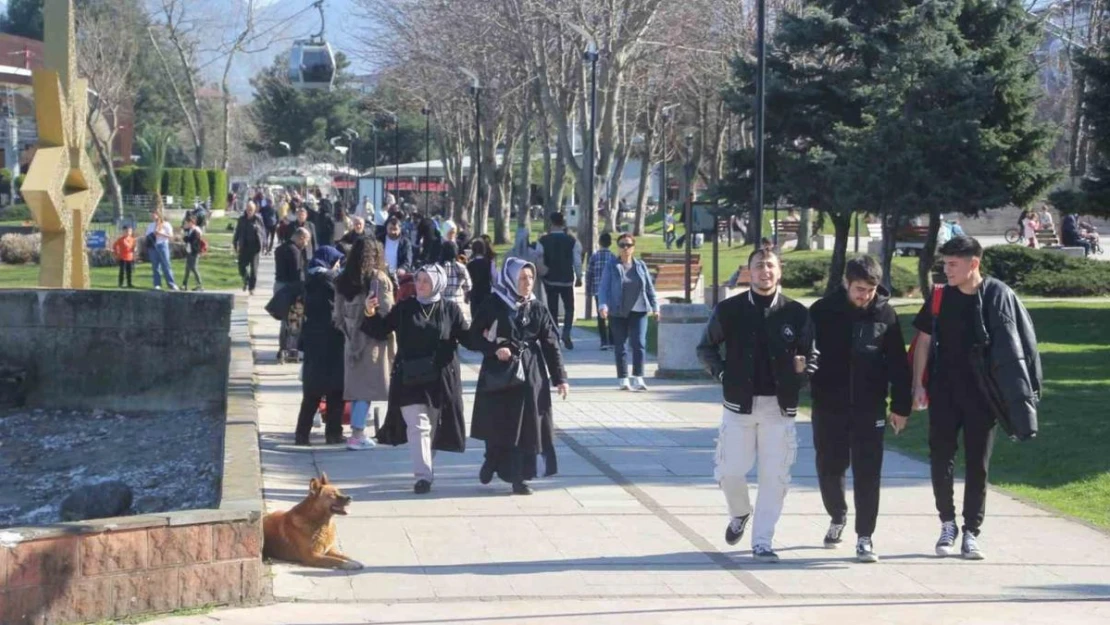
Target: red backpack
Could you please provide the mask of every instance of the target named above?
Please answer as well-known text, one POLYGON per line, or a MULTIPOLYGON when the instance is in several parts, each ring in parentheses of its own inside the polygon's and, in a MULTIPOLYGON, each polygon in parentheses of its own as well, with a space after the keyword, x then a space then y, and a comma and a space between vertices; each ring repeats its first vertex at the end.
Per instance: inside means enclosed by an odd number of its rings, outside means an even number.
MULTIPOLYGON (((943 297, 944 285, 934 285, 933 292, 930 302, 930 309, 932 317, 933 331, 930 336, 935 334, 943 297)), ((908 359, 912 371, 916 349, 918 349, 918 340, 921 334, 916 334, 911 342, 908 353, 908 359)), ((929 378, 929 370, 927 366, 922 375, 922 386, 927 389, 929 378)), ((922 349, 928 349, 927 345, 922 349)))

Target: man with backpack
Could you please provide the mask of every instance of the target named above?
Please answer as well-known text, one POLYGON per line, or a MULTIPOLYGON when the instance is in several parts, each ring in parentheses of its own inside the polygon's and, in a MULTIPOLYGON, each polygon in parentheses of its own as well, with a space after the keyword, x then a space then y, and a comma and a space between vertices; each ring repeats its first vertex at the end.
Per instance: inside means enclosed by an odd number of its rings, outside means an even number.
POLYGON ((183 289, 187 291, 189 286, 189 278, 192 274, 196 279, 196 284, 194 291, 203 291, 202 281, 197 268, 200 255, 207 252, 207 243, 203 236, 203 231, 196 223, 196 217, 190 216, 185 219, 183 231, 183 240, 186 251, 186 262, 183 289))
POLYGON ((845 497, 845 473, 852 467, 855 510, 856 554, 858 562, 878 562, 872 542, 879 506, 883 443, 886 423, 888 388, 892 399, 888 416, 897 435, 901 430, 912 408, 911 378, 904 341, 896 312, 889 302, 889 294, 880 284, 883 274, 881 265, 871 256, 861 256, 847 261, 843 286, 810 307, 817 349, 825 363, 836 363, 818 369, 811 379, 813 443, 815 448, 818 482, 824 506, 831 519, 823 544, 830 549, 838 546, 847 523, 847 505, 845 497))
POLYGON ((989 463, 997 424, 1012 438, 1024 441, 1037 435, 1037 407, 1042 386, 1042 372, 1032 320, 1014 292, 1002 281, 981 275, 982 246, 973 237, 956 236, 939 249, 948 285, 934 290, 913 322, 918 332, 912 349, 914 400, 917 409, 929 409, 929 439, 931 475, 935 501, 943 528, 935 547, 938 556, 952 555, 958 535, 953 489, 954 459, 962 429, 965 458, 965 478, 961 554, 965 559, 982 560, 985 556, 977 541, 984 518, 989 463))

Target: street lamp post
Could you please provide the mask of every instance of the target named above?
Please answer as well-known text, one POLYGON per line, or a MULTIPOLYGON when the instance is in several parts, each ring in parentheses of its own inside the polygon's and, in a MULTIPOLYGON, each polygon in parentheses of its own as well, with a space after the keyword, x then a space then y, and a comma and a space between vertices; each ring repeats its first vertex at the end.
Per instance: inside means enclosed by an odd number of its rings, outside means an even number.
POLYGON ((422 108, 422 113, 425 117, 425 156, 426 162, 424 184, 425 202, 425 217, 430 217, 430 211, 429 207, 430 197, 430 116, 431 110, 428 104, 422 108))
MULTIPOLYGON (((757 60, 755 122, 755 158, 754 203, 753 220, 754 234, 753 239, 757 245, 762 238, 762 229, 764 198, 764 162, 766 59, 766 43, 765 39, 766 23, 766 0, 757 0, 757 60)), ((774 231, 774 244, 778 246, 778 231, 777 226, 774 231)), ((777 202, 774 217, 777 223, 777 202)))
MULTIPOLYGON (((475 112, 475 131, 476 155, 477 161, 475 165, 476 177, 475 183, 476 189, 474 212, 475 221, 478 222, 481 215, 479 208, 481 203, 482 187, 482 164, 481 116, 480 98, 481 84, 476 73, 464 67, 458 67, 459 71, 471 79, 470 92, 474 96, 475 112)), ((476 223, 475 233, 486 232, 486 223, 476 223)))
POLYGON ((394 200, 400 206, 399 172, 400 158, 400 143, 399 120, 397 115, 393 114, 392 119, 394 126, 394 140, 395 162, 394 188, 395 194, 394 200))
POLYGON ((662 160, 660 166, 660 207, 665 219, 667 206, 667 194, 668 188, 667 171, 666 167, 667 163, 667 126, 671 116, 671 110, 680 105, 676 104, 672 104, 662 108, 662 116, 663 124, 661 141, 662 145, 662 160))
MULTIPOLYGON (((587 196, 588 224, 592 226, 596 220, 595 186, 596 166, 595 162, 596 128, 597 65, 599 54, 595 41, 591 38, 583 57, 587 61, 591 63, 590 127, 590 136, 588 150, 588 159, 585 164, 588 169, 587 174, 587 196)), ((588 245, 592 250, 592 239, 588 245)), ((591 230, 596 232, 596 227, 591 230)))
POLYGON ((687 156, 687 161, 685 169, 686 179, 686 192, 684 216, 685 226, 684 236, 685 240, 685 278, 684 282, 686 303, 691 303, 691 267, 693 228, 692 218, 693 178, 693 156, 692 152, 693 134, 689 132, 685 137, 687 156))
MULTIPOLYGON (((357 160, 354 156, 356 145, 355 141, 360 139, 360 134, 353 129, 348 128, 343 132, 348 138, 349 142, 348 163, 348 170, 347 175, 349 179, 352 178, 350 171, 353 162, 357 166, 357 160)), ((354 202, 357 208, 358 179, 361 177, 355 175, 354 188, 348 196, 355 198, 354 202)))

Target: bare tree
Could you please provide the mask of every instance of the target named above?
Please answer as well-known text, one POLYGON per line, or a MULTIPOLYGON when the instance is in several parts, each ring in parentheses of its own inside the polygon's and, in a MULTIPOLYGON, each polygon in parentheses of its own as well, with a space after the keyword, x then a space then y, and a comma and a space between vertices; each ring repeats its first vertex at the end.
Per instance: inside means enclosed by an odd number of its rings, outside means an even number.
POLYGON ((186 10, 187 0, 159 0, 157 5, 163 20, 159 26, 151 25, 148 29, 148 35, 154 50, 168 75, 176 75, 159 41, 163 35, 170 43, 177 57, 177 61, 184 70, 185 84, 180 86, 177 81, 169 80, 175 96, 182 111, 192 138, 194 154, 194 167, 203 168, 206 143, 206 132, 198 89, 200 25, 186 10))
MULTIPOLYGON (((86 122, 90 131, 90 136, 102 167, 107 174, 108 184, 117 218, 122 220, 124 208, 122 192, 114 164, 113 146, 119 130, 121 109, 130 96, 130 78, 139 50, 139 25, 135 22, 132 3, 125 0, 102 0, 102 2, 79 5, 77 9, 77 58, 80 73, 88 79, 90 89, 96 94, 89 108, 86 122)), ((127 160, 129 155, 121 155, 127 160)))

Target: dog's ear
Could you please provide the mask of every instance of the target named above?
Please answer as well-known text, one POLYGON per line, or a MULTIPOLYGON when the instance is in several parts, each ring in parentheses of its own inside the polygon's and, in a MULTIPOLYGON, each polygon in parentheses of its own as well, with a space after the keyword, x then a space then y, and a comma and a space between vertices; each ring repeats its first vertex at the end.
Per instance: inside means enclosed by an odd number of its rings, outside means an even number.
POLYGON ((320 481, 315 478, 311 478, 309 488, 310 494, 314 496, 319 494, 322 485, 320 481))
POLYGON ((328 477, 326 473, 322 473, 321 475, 320 482, 321 486, 330 484, 328 477))

